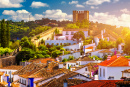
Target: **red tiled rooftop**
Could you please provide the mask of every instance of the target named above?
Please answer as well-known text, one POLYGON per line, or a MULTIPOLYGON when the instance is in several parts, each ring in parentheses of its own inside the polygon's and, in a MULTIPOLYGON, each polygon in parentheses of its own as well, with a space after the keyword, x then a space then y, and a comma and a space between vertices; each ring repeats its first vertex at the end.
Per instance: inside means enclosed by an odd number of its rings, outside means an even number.
POLYGON ((91 46, 87 48, 84 49, 93 49, 95 47, 91 46))
POLYGON ((117 67, 120 67, 129 66, 129 62, 127 61, 130 61, 126 58, 122 56, 121 56, 117 58, 117 56, 115 55, 113 56, 112 56, 110 60, 106 60, 102 62, 99 64, 98 65, 102 66, 115 67, 113 66, 117 67))
POLYGON ((55 61, 56 63, 55 59, 49 58, 44 58, 40 59, 37 59, 29 61, 32 62, 39 63, 39 62, 43 63, 47 63, 47 61, 55 61))
POLYGON ((119 81, 123 81, 121 80, 94 80, 96 81, 92 81, 81 84, 73 86, 69 86, 72 87, 116 87, 116 84, 115 83, 119 81))
POLYGON ((22 68, 24 66, 14 65, 10 65, 12 66, 1 67, 0 69, 5 69, 14 70, 18 70, 22 68))

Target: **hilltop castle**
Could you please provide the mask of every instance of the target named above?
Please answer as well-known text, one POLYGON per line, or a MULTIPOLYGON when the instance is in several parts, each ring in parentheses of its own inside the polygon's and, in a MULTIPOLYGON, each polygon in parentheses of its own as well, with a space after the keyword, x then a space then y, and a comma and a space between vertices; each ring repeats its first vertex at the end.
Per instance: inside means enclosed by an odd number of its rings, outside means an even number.
POLYGON ((78 11, 74 10, 73 13, 73 21, 74 23, 78 21, 78 20, 81 21, 85 19, 87 19, 89 22, 89 11, 78 11))

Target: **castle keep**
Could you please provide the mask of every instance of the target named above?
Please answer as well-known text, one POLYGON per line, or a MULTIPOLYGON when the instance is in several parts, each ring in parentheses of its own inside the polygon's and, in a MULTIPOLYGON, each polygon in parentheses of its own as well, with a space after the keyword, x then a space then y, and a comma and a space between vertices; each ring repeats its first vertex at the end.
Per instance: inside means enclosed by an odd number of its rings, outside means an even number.
POLYGON ((78 21, 78 20, 81 21, 85 19, 87 19, 89 22, 89 11, 78 11, 74 10, 73 13, 73 21, 74 23, 78 21))

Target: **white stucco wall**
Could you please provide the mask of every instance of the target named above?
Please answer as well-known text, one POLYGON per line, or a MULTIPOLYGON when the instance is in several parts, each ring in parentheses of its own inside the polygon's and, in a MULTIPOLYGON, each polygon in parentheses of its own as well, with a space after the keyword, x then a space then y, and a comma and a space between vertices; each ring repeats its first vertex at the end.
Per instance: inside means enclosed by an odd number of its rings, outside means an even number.
POLYGON ((91 55, 89 56, 94 56, 95 55, 99 57, 100 55, 99 56, 99 51, 103 51, 101 50, 98 50, 90 52, 91 55))
POLYGON ((59 68, 63 68, 63 64, 59 64, 59 68))
POLYGON ((72 50, 70 49, 74 50, 78 51, 76 50, 81 48, 81 45, 80 44, 76 44, 74 45, 65 46, 62 48, 72 50))
POLYGON ((87 66, 78 70, 74 71, 75 72, 79 73, 85 76, 87 76, 87 74, 91 73, 88 71, 88 67, 87 66), (87 72, 86 70, 87 67, 87 72))
POLYGON ((99 71, 98 69, 99 72, 98 77, 99 75, 99 80, 108 80, 109 76, 113 76, 114 78, 114 80, 120 80, 120 79, 122 76, 122 72, 120 71, 123 71, 130 68, 130 67, 111 67, 99 66, 99 71), (105 78, 103 75, 103 69, 105 69, 105 78), (100 67, 101 69, 101 77, 100 74, 100 67))
POLYGON ((4 69, 0 69, 1 72, 5 72, 4 73, 2 77, 2 79, 3 77, 2 82, 3 80, 7 82, 7 77, 6 75, 5 77, 6 71, 9 76, 10 79, 10 77, 13 78, 15 77, 12 75, 12 73, 18 71, 16 70, 4 69), (9 73, 11 70, 11 74, 9 73))
MULTIPOLYGON (((103 55, 107 55, 109 54, 107 53, 99 53, 99 58, 103 58, 105 56, 103 55)), ((112 54, 113 53, 109 53, 111 56, 112 54)))
MULTIPOLYGON (((20 87, 27 87, 29 85, 28 80, 28 79, 21 77, 20 76, 19 82, 21 78, 20 87), (22 80, 26 81, 26 85, 22 83, 22 80)), ((24 83, 25 83, 25 82, 24 81, 24 83)))
POLYGON ((81 52, 75 52, 75 53, 64 55, 58 56, 62 58, 63 61, 64 58, 68 59, 70 55, 71 56, 74 56, 75 59, 79 58, 81 56, 80 53, 81 52))
POLYGON ((14 75, 13 77, 13 81, 15 81, 19 79, 20 77, 18 75, 14 75))
MULTIPOLYGON (((63 36, 68 37, 69 40, 71 40, 73 36, 71 33, 71 32, 75 33, 79 31, 63 31, 62 34, 63 36), (65 33, 68 32, 68 34, 65 33)), ((86 39, 87 36, 88 38, 88 31, 83 31, 86 39)))
POLYGON ((55 46, 56 44, 57 46, 57 42, 60 46, 61 42, 62 44, 67 43, 71 43, 71 45, 75 43, 77 43, 77 41, 69 40, 45 40, 45 44, 46 46, 48 42, 50 46, 53 42, 55 46))
POLYGON ((123 77, 125 77, 130 78, 130 73, 123 73, 123 77))
POLYGON ((66 62, 66 69, 69 69, 70 65, 71 67, 76 66, 76 63, 70 62, 66 62))
POLYGON ((84 76, 80 75, 77 75, 72 77, 73 78, 75 78, 87 81, 92 81, 92 79, 90 79, 84 76))

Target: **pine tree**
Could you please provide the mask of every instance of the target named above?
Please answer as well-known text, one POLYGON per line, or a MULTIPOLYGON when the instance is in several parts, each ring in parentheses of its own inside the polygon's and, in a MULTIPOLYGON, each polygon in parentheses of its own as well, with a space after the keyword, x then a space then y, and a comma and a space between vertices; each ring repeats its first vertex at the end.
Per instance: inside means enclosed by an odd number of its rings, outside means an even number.
POLYGON ((6 29, 7 29, 6 33, 7 43, 7 47, 9 47, 10 35, 9 22, 7 22, 6 29))
POLYGON ((7 41, 6 36, 6 29, 5 24, 5 20, 3 19, 1 23, 1 47, 5 48, 6 46, 7 41))

